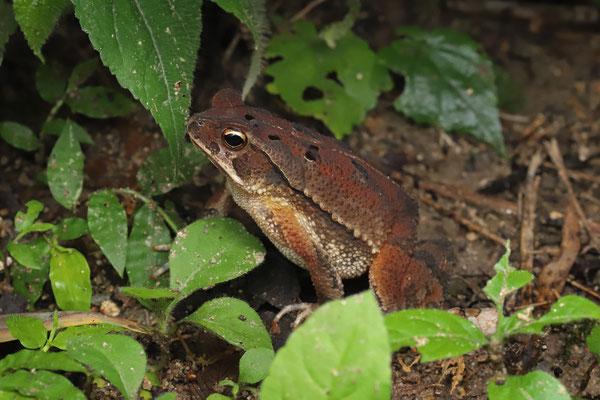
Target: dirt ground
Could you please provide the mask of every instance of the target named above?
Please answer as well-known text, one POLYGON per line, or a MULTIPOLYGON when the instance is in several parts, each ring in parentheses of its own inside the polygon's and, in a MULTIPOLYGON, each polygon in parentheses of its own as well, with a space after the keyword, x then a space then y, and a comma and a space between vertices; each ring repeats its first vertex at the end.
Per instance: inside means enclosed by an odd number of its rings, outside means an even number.
MULTIPOLYGON (((465 32, 480 43, 490 57, 513 81, 502 88, 513 93, 503 104, 501 119, 509 160, 465 136, 413 123, 392 109, 393 100, 401 91, 402 78, 397 79, 395 90, 382 95, 378 105, 345 141, 356 151, 399 182, 420 199, 420 238, 449 238, 456 257, 452 278, 448 283, 447 307, 480 308, 490 307, 482 290, 503 250, 504 240, 511 239, 512 265, 531 269, 536 276, 547 274, 550 265, 566 277, 559 286, 546 276, 554 291, 536 288, 509 301, 507 312, 532 302, 544 307, 555 293, 581 295, 598 302, 600 250, 593 241, 600 233, 600 9, 586 2, 488 2, 457 0, 415 2, 406 0, 391 2, 364 1, 354 31, 377 49, 393 40, 395 26, 418 25, 424 28, 446 27, 465 32), (568 176, 569 189, 560 173, 568 176), (504 4, 506 9, 499 9, 492 4, 504 4), (580 211, 571 205, 578 202, 580 211)), ((94 148, 86 147, 84 197, 105 186, 135 186, 135 173, 148 154, 166 144, 148 112, 140 112, 129 117, 106 120, 79 119, 95 140, 94 148)), ((591 328, 590 323, 551 328, 542 336, 520 335, 506 345, 504 362, 509 373, 520 374, 541 369, 560 379, 571 395, 600 400, 599 373, 594 357, 585 347, 585 335, 591 328)), ((418 356, 409 350, 394 354, 393 399, 485 399, 488 380, 494 375, 494 366, 485 350, 456 359, 425 364, 414 363, 418 356)), ((169 367, 161 376, 161 390, 178 391, 182 398, 203 398, 214 391, 218 380, 237 378, 238 351, 190 326, 179 331, 176 340, 166 344, 172 353, 169 367)), ((189 299, 175 314, 180 317, 206 298, 226 294, 242 298, 254 306, 268 325, 280 307, 298 300, 315 300, 309 276, 282 257, 264 237, 268 253, 266 262, 247 276, 189 299)), ((250 54, 245 34, 227 59, 224 54, 240 27, 236 20, 210 3, 204 6, 205 19, 197 77, 211 77, 195 84, 193 112, 207 108, 212 95, 222 87, 241 88, 250 54)), ((41 200, 47 207, 44 216, 48 222, 59 219, 63 210, 52 199, 48 189, 34 179, 46 164, 0 142, 0 248, 15 235, 11 220, 29 199, 41 200)), ((39 99, 33 82, 37 63, 20 33, 11 39, 0 74, 0 120, 10 119, 39 127, 50 107, 39 99)), ((117 293, 122 283, 89 237, 72 244, 86 255, 92 269, 94 304, 111 297, 121 308, 122 316, 148 320, 150 315, 134 301, 117 293)), ((65 17, 43 52, 69 66, 88 57, 94 52, 74 17, 65 17), (68 38, 78 44, 78 54, 67 54, 61 43, 68 38)), ((200 217, 217 170, 209 167, 195 181, 160 198, 173 200, 188 223, 200 217)), ((246 101, 326 132, 324 126, 312 119, 294 117, 278 98, 266 94, 264 76, 246 101)), ((344 1, 331 1, 315 8, 307 17, 320 25, 341 18, 345 11, 344 1)), ((7 278, 0 290, 0 304, 6 313, 25 311, 25 301, 11 294, 7 278)), ((303 7, 297 2, 268 2, 268 8, 289 19, 303 7)), ((120 398, 113 389, 89 388, 92 398, 120 398)), ((137 338, 145 345, 150 358, 159 354, 156 338, 137 338)), ((51 310, 53 301, 49 286, 35 311, 51 310)), ((282 334, 272 337, 276 347, 282 346, 289 332, 289 321, 284 320, 282 334)), ((233 215, 240 218, 252 233, 261 235, 251 220, 239 210, 233 215)), ((346 283, 351 293, 369 286, 364 278, 346 283)), ((106 70, 98 79, 105 85, 114 84, 114 79, 106 70)), ((0 345, 0 355, 15 351, 15 343, 0 345)))

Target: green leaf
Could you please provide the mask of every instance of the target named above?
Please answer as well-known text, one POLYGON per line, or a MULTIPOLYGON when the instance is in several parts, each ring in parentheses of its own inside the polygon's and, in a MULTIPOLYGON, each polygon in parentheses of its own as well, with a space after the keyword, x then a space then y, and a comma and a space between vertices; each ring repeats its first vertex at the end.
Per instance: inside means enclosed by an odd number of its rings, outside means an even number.
POLYGON ((15 217, 14 223, 17 231, 21 232, 25 230, 31 226, 35 221, 44 207, 42 203, 36 200, 32 200, 26 203, 27 210, 24 214, 22 211, 18 211, 15 217))
POLYGON ((77 89, 80 85, 84 83, 93 75, 100 65, 99 59, 95 57, 91 59, 80 63, 73 69, 69 79, 66 91, 70 93, 77 89))
POLYGON ((153 287, 159 282, 156 280, 151 280, 150 277, 156 270, 164 265, 168 260, 168 252, 164 251, 155 251, 152 247, 156 245, 170 244, 172 240, 168 229, 162 217, 147 204, 143 205, 134 215, 131 232, 129 236, 127 248, 126 266, 127 274, 131 285, 143 287, 153 287))
POLYGON ((74 207, 81 194, 83 185, 83 177, 84 157, 79 143, 75 136, 75 129, 71 121, 67 121, 62 132, 53 149, 48 160, 47 171, 48 184, 51 192, 55 200, 65 208, 70 209, 74 207))
POLYGON ((78 251, 74 249, 68 249, 68 251, 59 251, 52 248, 52 255, 50 263, 50 278, 55 299, 58 306, 65 311, 89 311, 91 302, 92 290, 90 280, 90 270, 87 262, 84 256, 78 251))
POLYGON ((78 372, 87 373, 85 367, 68 357, 66 353, 62 352, 52 353, 25 349, 9 355, 0 360, 0 375, 10 369, 28 369, 59 370, 73 372, 78 372))
POLYGON ((16 243, 12 242, 8 243, 7 248, 13 258, 23 266, 35 270, 39 270, 43 268, 44 264, 48 262, 49 259, 50 247, 46 241, 42 238, 38 238, 34 242, 27 244, 16 243))
POLYGON ((120 290, 123 294, 134 297, 140 299, 157 299, 168 298, 168 299, 176 297, 175 293, 168 289, 160 289, 156 288, 154 289, 138 287, 121 287, 120 290))
POLYGON ((191 182, 197 170, 208 163, 207 157, 191 143, 186 143, 183 148, 183 152, 179 160, 179 166, 176 177, 174 174, 175 168, 175 162, 172 157, 169 148, 162 148, 154 152, 148 156, 140 168, 137 174, 137 181, 143 193, 154 195, 163 194, 184 183, 191 182))
POLYGON ((532 319, 524 321, 524 325, 512 333, 526 333, 541 334, 544 327, 548 325, 569 323, 585 319, 589 319, 600 320, 600 306, 589 300, 579 296, 569 295, 561 298, 553 304, 549 312, 545 314, 537 320, 532 319))
POLYGON ((320 307, 306 322, 293 332, 286 343, 277 353, 267 376, 261 385, 261 400, 285 399, 299 393, 303 398, 312 400, 329 399, 374 399, 389 400, 391 393, 391 352, 383 319, 376 300, 370 291, 343 299, 329 302, 320 307))
POLYGON ((182 151, 185 127, 189 111, 195 64, 200 43, 200 33, 202 28, 201 11, 202 2, 197 0, 179 0, 175 2, 154 1, 150 2, 134 2, 127 0, 116 0, 109 2, 102 0, 74 0, 75 12, 84 31, 88 32, 92 45, 99 51, 103 62, 117 78, 121 86, 129 89, 135 98, 139 100, 146 109, 150 110, 166 137, 173 156, 177 164, 182 151))
POLYGON ((88 228, 87 223, 83 218, 73 217, 62 220, 60 224, 55 227, 54 231, 57 235, 59 240, 71 240, 76 239, 89 232, 88 228))
POLYGON ((507 295, 523 287, 533 279, 533 275, 527 271, 518 270, 509 265, 510 249, 510 244, 508 241, 505 246, 506 251, 499 261, 495 264, 494 268, 497 272, 495 276, 490 280, 487 283, 483 290, 486 294, 497 306, 501 308, 507 295))
POLYGON ((22 395, 41 400, 60 400, 64 399, 83 400, 87 399, 80 390, 74 387, 72 383, 65 377, 48 371, 43 370, 32 372, 23 370, 19 370, 13 373, 8 373, 0 377, 0 391, 4 390, 8 391, 17 392, 22 395))
POLYGON ((427 362, 439 359, 456 357, 489 344, 482 332, 468 320, 444 311, 429 309, 416 309, 399 311, 386 315, 384 319, 389 336, 392 352, 406 346, 416 347, 422 355, 421 362, 427 362))
MULTIPOLYGON (((43 131, 51 135, 60 136, 63 130, 67 120, 58 118, 49 121, 44 124, 43 131)), ((71 120, 69 121, 74 132, 76 138, 80 143, 87 144, 93 144, 93 140, 86 130, 83 127, 71 120)))
POLYGON ((69 4, 68 0, 14 0, 13 5, 16 19, 30 47, 43 63, 45 61, 41 51, 42 47, 53 30, 55 25, 66 6, 69 4))
POLYGON ((262 348, 253 348, 246 351, 240 360, 239 367, 239 383, 252 384, 259 382, 265 378, 274 357, 274 353, 272 349, 262 348))
POLYGON ((480 51, 481 46, 464 34, 444 29, 437 29, 426 33, 418 27, 401 27, 396 32, 403 37, 379 52, 381 58, 391 70, 404 76, 405 80, 404 91, 394 104, 395 108, 417 122, 433 124, 447 130, 454 130, 470 134, 482 141, 489 144, 502 154, 506 155, 497 105, 497 99, 493 66, 488 57, 480 51))
POLYGON ((93 86, 88 87, 80 88, 69 94, 69 96, 66 100, 66 104, 70 107, 73 112, 82 114, 92 118, 109 118, 127 115, 137 110, 137 104, 131 100, 119 90, 105 87, 93 86))
POLYGON ((156 398, 156 400, 176 400, 177 394, 175 393, 166 393, 156 398))
POLYGON ((254 51, 249 69, 242 93, 242 98, 245 98, 247 94, 256 81, 261 71, 270 29, 266 15, 265 0, 212 0, 226 11, 234 14, 248 29, 252 34, 254 41, 254 51))
POLYGON ((556 400, 570 400, 571 398, 566 389, 559 380, 542 371, 534 371, 522 376, 508 376, 501 385, 496 383, 493 378, 489 381, 487 389, 490 400, 526 400, 533 399, 556 400))
POLYGON ((74 359, 93 368, 93 372, 104 377, 119 389, 125 398, 134 399, 141 384, 146 368, 146 356, 143 348, 138 342, 127 336, 111 334, 98 336, 87 336, 72 338, 67 341, 67 354, 74 359))
POLYGON ((254 348, 264 348, 272 350, 272 346, 270 337, 258 314, 246 302, 233 298, 226 297, 215 299, 205 303, 193 313, 182 321, 193 323, 201 327, 225 340, 231 344, 246 350, 254 348))
POLYGON ((0 137, 13 147, 26 151, 36 151, 41 145, 39 139, 30 128, 21 124, 14 122, 7 121, 5 122, 0 122, 0 137))
POLYGON ((6 2, 0 2, 0 66, 1 66, 3 59, 5 47, 8 42, 10 36, 16 31, 17 25, 16 21, 15 21, 13 9, 10 3, 6 2))
POLYGON ((67 74, 63 66, 55 61, 51 60, 46 63, 40 63, 36 72, 36 88, 42 99, 50 103, 54 103, 64 94, 67 83, 67 74))
POLYGON ((217 393, 213 393, 208 396, 206 400, 231 400, 234 398, 227 396, 217 393))
POLYGON ((67 350, 67 341, 72 338, 86 336, 102 336, 108 333, 113 332, 127 331, 127 329, 116 325, 104 324, 100 324, 96 325, 86 325, 69 327, 58 333, 52 342, 52 346, 56 347, 62 350, 67 350))
POLYGON ((587 346, 591 352, 596 353, 594 354, 600 355, 600 326, 597 326, 592 329, 591 333, 587 336, 586 341, 587 346))
POLYGON ((121 277, 125 267, 127 252, 127 219, 124 208, 119 202, 117 196, 106 190, 102 190, 93 194, 90 199, 88 211, 88 227, 93 238, 121 277))
POLYGON ((178 232, 171 249, 170 258, 170 288, 185 294, 189 294, 198 289, 210 287, 243 275, 257 266, 264 260, 265 252, 263 245, 257 238, 249 234, 240 222, 230 219, 215 217, 196 221, 178 232))
POLYGON ((33 306, 42 294, 43 288, 48 278, 50 266, 50 257, 49 246, 42 237, 37 240, 42 241, 48 250, 42 260, 41 269, 32 269, 24 267, 17 263, 12 266, 10 270, 12 280, 12 284, 15 291, 25 297, 29 302, 30 309, 33 309, 33 306))
POLYGON ((29 349, 37 349, 42 347, 46 343, 47 337, 47 331, 41 320, 27 316, 16 315, 12 315, 6 318, 6 323, 11 335, 19 340, 23 346, 29 349))
POLYGON ((267 68, 266 72, 275 78, 266 88, 272 93, 280 95, 287 104, 300 114, 313 116, 323 121, 339 139, 350 132, 353 126, 363 121, 366 112, 374 107, 381 91, 391 89, 392 81, 386 69, 378 60, 375 53, 369 48, 367 42, 350 32, 339 39, 333 49, 317 36, 316 28, 307 21, 298 21, 294 26, 294 33, 283 33, 274 37, 269 44, 267 57, 282 57, 281 61, 276 61, 267 68), (313 100, 305 98, 310 89, 319 91, 323 95, 313 100))

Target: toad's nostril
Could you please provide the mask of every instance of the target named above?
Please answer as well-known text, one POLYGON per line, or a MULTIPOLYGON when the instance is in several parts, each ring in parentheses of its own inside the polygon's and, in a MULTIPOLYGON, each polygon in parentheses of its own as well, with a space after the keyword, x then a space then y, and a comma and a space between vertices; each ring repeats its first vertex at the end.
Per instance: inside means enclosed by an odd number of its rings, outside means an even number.
POLYGON ((200 128, 205 126, 205 122, 204 121, 199 119, 194 119, 196 120, 190 120, 187 125, 187 127, 188 129, 193 128, 200 128))

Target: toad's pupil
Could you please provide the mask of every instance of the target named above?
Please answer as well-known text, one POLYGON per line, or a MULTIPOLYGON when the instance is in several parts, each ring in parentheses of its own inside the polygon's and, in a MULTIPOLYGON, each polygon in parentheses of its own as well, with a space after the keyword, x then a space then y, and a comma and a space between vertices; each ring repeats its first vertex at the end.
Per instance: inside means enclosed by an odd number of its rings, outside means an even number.
POLYGON ((226 130, 223 134, 223 139, 230 148, 235 149, 243 146, 246 142, 246 136, 242 133, 238 131, 232 130, 226 130))

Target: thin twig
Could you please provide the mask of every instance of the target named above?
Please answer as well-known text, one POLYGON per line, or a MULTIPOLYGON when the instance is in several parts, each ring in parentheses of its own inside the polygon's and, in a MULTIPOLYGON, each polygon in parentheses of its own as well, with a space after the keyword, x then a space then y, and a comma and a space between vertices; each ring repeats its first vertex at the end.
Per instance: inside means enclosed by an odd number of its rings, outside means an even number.
POLYGON ((505 245, 506 240, 490 232, 486 229, 461 216, 458 212, 447 209, 435 202, 425 194, 420 194, 419 198, 422 202, 427 204, 431 206, 438 211, 445 214, 450 216, 456 220, 460 224, 461 224, 470 230, 478 233, 499 244, 503 246, 505 245))
POLYGON ((314 0, 311 2, 301 10, 293 16, 290 20, 292 23, 303 18, 314 8, 327 0, 314 0))

